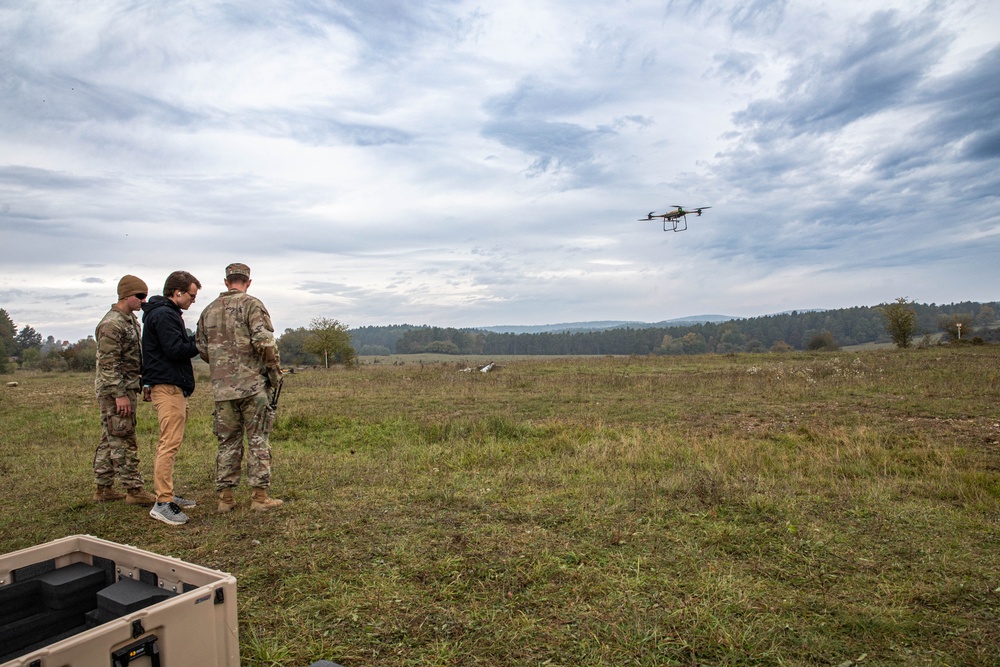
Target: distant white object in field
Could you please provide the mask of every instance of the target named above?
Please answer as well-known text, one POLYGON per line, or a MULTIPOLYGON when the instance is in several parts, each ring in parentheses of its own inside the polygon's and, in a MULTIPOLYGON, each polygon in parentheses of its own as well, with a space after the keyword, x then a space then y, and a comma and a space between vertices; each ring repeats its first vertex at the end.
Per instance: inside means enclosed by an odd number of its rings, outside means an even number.
MULTIPOLYGON (((478 366, 475 368, 481 372, 486 373, 490 372, 494 369, 501 368, 492 361, 487 364, 482 366, 478 366)), ((465 372, 467 373, 472 371, 472 367, 468 367, 459 370, 458 372, 465 372)))

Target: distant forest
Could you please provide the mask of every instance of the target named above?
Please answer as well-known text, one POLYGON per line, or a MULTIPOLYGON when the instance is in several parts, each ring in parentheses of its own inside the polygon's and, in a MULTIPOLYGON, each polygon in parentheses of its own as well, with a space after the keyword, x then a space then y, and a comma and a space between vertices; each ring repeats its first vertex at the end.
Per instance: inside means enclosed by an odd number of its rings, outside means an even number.
MULTIPOLYGON (((567 325, 567 329, 536 332, 498 332, 472 328, 462 329, 407 325, 370 326, 347 330, 353 353, 363 356, 397 354, 438 353, 461 355, 669 355, 804 350, 835 350, 847 346, 891 342, 880 306, 820 311, 800 311, 752 318, 698 323, 630 323, 610 329, 605 322, 594 322, 591 330, 579 323, 567 325)), ((30 325, 16 326, 5 309, 0 308, 0 375, 17 369, 51 371, 91 371, 95 368, 96 344, 92 336, 74 343, 45 338, 30 325)), ((1000 343, 999 302, 961 302, 946 305, 907 303, 917 317, 913 345, 924 346, 941 342, 1000 343)), ((291 366, 320 365, 321 359, 307 351, 316 333, 304 327, 285 330, 277 340, 283 363, 291 366)), ((334 359, 342 362, 343 350, 334 351, 334 359)))
MULTIPOLYGON (((530 333, 498 333, 475 329, 461 329, 406 325, 360 327, 348 331, 355 349, 360 355, 435 353, 498 355, 625 355, 757 352, 814 349, 837 349, 841 347, 890 341, 879 307, 854 307, 832 310, 788 313, 727 321, 666 327, 634 324, 621 328, 581 331, 530 333)), ((955 337, 954 321, 962 321, 961 338, 977 342, 1000 342, 1000 331, 997 326, 998 303, 961 302, 946 305, 910 304, 919 319, 914 344, 928 344, 936 334, 955 337)))

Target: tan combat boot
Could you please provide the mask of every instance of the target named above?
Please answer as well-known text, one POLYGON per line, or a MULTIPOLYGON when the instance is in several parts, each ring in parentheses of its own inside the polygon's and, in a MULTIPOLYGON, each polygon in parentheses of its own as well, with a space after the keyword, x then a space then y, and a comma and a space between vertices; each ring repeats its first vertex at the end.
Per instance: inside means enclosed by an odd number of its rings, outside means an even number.
POLYGON ((234 498, 232 487, 227 487, 219 492, 218 513, 226 513, 231 511, 235 508, 237 504, 234 498))
POLYGON ((115 491, 112 486, 97 485, 95 494, 93 497, 93 502, 104 502, 121 500, 125 498, 125 494, 115 491))
POLYGON ((282 505, 283 501, 279 499, 269 497, 267 489, 261 488, 253 488, 251 496, 252 498, 251 509, 258 511, 265 511, 282 505))
POLYGON ((156 496, 140 487, 136 487, 131 489, 128 489, 125 497, 125 502, 132 505, 153 506, 156 501, 156 496))

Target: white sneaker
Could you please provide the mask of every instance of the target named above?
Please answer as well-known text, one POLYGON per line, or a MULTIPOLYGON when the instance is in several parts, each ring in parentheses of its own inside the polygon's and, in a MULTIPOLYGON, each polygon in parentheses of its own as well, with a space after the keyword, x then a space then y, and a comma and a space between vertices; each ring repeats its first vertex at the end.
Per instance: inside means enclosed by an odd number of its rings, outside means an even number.
POLYGON ((152 518, 159 520, 170 525, 181 525, 188 522, 189 518, 180 508, 175 502, 163 503, 157 502, 152 508, 149 513, 152 518))

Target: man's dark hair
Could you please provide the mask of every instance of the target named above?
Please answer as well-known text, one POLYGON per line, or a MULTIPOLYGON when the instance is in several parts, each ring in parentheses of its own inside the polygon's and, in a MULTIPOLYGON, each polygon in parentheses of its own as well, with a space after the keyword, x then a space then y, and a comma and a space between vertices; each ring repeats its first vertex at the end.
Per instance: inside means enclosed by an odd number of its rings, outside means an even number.
POLYGON ((176 271, 169 274, 164 284, 163 292, 163 296, 169 297, 176 291, 180 291, 187 292, 191 284, 195 284, 199 290, 203 287, 195 276, 186 271, 176 271))

